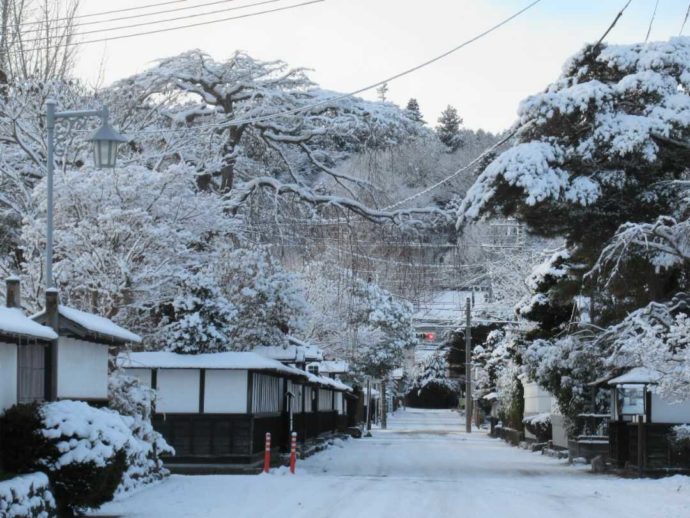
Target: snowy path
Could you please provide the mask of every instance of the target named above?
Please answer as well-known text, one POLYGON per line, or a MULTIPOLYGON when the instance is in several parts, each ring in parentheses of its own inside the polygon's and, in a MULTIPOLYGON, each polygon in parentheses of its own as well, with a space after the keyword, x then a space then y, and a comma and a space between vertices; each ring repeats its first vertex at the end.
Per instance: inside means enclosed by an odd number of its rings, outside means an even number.
POLYGON ((401 518, 432 517, 507 517, 514 518, 569 517, 628 517, 671 518, 690 517, 690 477, 676 477, 660 480, 627 480, 604 476, 596 476, 558 461, 511 447, 482 433, 464 434, 460 416, 448 411, 408 410, 391 418, 389 431, 376 431, 373 438, 347 441, 342 447, 335 447, 303 462, 297 476, 174 476, 160 485, 145 490, 125 500, 104 506, 99 515, 131 517, 166 517, 349 518, 360 516, 401 518))

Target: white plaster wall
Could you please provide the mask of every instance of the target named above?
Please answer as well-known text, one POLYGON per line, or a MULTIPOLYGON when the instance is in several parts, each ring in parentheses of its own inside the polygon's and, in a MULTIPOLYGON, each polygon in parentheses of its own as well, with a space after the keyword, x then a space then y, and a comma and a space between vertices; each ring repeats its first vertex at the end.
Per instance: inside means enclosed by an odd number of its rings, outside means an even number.
POLYGON ((10 407, 17 403, 17 345, 0 342, 0 414, 10 407))
POLYGON ((108 346, 104 344, 97 344, 71 338, 60 337, 58 348, 58 397, 69 399, 107 399, 108 375, 108 346))
POLYGON ((246 370, 206 370, 204 406, 204 412, 210 414, 247 413, 247 398, 248 374, 246 370))
POLYGON ((159 369, 157 379, 157 385, 158 389, 156 407, 157 413, 198 413, 199 409, 199 391, 200 371, 197 369, 159 369))
POLYGON ((525 416, 551 412, 551 405, 552 397, 550 393, 544 390, 535 383, 531 382, 523 382, 524 394, 524 412, 525 416))
POLYGON ((336 392, 335 397, 335 403, 338 414, 342 415, 344 414, 343 395, 341 392, 336 392))
POLYGON ((142 385, 149 387, 151 387, 152 379, 152 369, 144 368, 125 368, 125 373, 130 376, 137 378, 142 385))
POLYGON ((664 400, 658 395, 653 393, 651 402, 652 408, 651 423, 685 424, 690 422, 690 399, 679 403, 670 403, 664 400))

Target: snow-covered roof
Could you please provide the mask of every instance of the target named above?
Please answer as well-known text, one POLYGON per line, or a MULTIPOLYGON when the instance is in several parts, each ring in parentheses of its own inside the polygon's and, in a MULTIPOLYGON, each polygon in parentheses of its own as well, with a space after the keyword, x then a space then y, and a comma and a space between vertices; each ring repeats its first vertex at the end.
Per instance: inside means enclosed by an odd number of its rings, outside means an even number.
MULTIPOLYGON (((63 305, 58 305, 58 312, 60 316, 76 324, 90 333, 118 341, 127 342, 140 343, 142 340, 140 336, 116 324, 107 318, 63 305)), ((45 315, 45 310, 31 317, 34 320, 40 321, 45 315)))
POLYGON ((120 354, 117 359, 118 366, 122 368, 171 369, 243 370, 268 371, 301 378, 306 382, 341 391, 351 391, 351 388, 340 381, 326 377, 315 375, 253 352, 226 352, 195 354, 182 354, 165 351, 151 351, 147 352, 132 352, 120 354))
POLYGON ((117 361, 119 367, 126 368, 148 368, 181 369, 235 370, 265 370, 307 378, 307 373, 296 368, 287 366, 277 361, 252 352, 226 352, 195 354, 182 354, 166 351, 151 351, 147 352, 130 352, 119 355, 117 361))
POLYGON ((283 362, 294 363, 300 363, 323 360, 323 351, 316 345, 306 343, 290 337, 290 344, 286 346, 258 346, 253 349, 253 352, 269 358, 283 362))
POLYGON ((349 372, 349 365, 347 361, 341 360, 329 360, 318 363, 320 373, 344 373, 349 372))
POLYGON ((13 336, 28 337, 46 340, 54 340, 58 337, 54 330, 49 327, 41 325, 25 315, 20 309, 14 308, 0 307, 0 333, 13 336))
POLYGON ((304 371, 300 371, 307 375, 309 382, 320 385, 325 387, 330 388, 341 391, 352 391, 352 388, 338 380, 327 377, 314 375, 314 374, 304 371))
POLYGON ((636 367, 624 374, 608 381, 608 385, 638 384, 657 383, 661 377, 661 374, 657 371, 644 367, 636 367))

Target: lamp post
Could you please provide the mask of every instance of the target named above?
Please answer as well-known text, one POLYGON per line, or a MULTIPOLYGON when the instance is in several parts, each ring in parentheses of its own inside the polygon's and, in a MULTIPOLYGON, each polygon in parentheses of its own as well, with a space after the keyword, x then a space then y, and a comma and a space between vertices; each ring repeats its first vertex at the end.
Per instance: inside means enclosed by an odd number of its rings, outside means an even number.
POLYGON ((54 204, 53 195, 54 181, 53 183, 55 165, 54 158, 55 136, 55 126, 57 121, 63 119, 75 120, 93 117, 101 118, 101 128, 89 139, 93 144, 95 168, 115 168, 118 145, 129 140, 115 131, 109 123, 109 112, 106 106, 99 110, 87 110, 58 112, 56 100, 49 99, 46 103, 47 129, 47 235, 46 252, 46 288, 49 289, 53 287, 52 261, 53 257, 53 222, 54 204))

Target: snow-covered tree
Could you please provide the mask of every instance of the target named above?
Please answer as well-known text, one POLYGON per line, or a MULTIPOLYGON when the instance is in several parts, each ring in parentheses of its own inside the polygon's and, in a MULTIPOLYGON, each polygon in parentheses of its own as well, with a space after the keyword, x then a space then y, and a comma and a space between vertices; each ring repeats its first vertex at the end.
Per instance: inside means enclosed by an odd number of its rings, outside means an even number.
POLYGON ((406 115, 412 120, 417 123, 421 124, 425 124, 418 101, 414 98, 411 98, 408 102, 406 108, 406 115))
POLYGON ((410 406, 437 407, 441 408, 454 406, 457 404, 458 382, 449 378, 448 363, 445 355, 441 352, 436 352, 425 359, 418 365, 410 384, 407 396, 410 406))
POLYGON ((563 258, 552 264, 524 314, 538 322, 541 340, 529 347, 526 362, 542 381, 551 377, 550 388, 564 386, 561 402, 573 400, 587 378, 594 379, 608 350, 593 340, 599 328, 620 322, 627 314, 656 300, 668 300, 687 283, 678 269, 659 268, 662 262, 677 254, 672 245, 663 252, 662 239, 652 239, 655 258, 644 257, 644 236, 662 235, 682 218, 685 210, 683 183, 687 174, 688 146, 684 144, 690 136, 690 97, 687 93, 690 74, 690 39, 674 38, 669 41, 648 44, 587 46, 566 64, 561 78, 541 93, 526 99, 520 106, 514 145, 494 159, 483 171, 459 208, 459 225, 488 213, 514 217, 526 223, 531 231, 545 237, 562 236, 567 240, 563 258))
POLYGON ((158 334, 158 341, 165 349, 180 353, 194 354, 227 351, 233 349, 232 337, 236 334, 239 325, 237 308, 224 295, 214 279, 205 273, 184 276, 173 301, 161 309, 163 315, 162 326, 158 334))
POLYGON ((447 147, 452 152, 454 152, 464 144, 460 132, 460 128, 464 120, 459 115, 456 108, 450 105, 440 114, 436 131, 438 137, 447 147))
POLYGON ((382 425, 385 429, 387 419, 386 392, 388 377, 393 370, 402 366, 405 349, 416 346, 417 340, 412 320, 412 307, 407 303, 395 300, 393 296, 372 283, 356 280, 354 289, 361 304, 352 315, 353 319, 350 323, 358 332, 358 344, 355 361, 360 371, 365 374, 381 380, 383 408, 382 425))
POLYGON ((265 250, 239 249, 228 253, 221 261, 220 280, 225 298, 233 304, 236 312, 234 328, 231 335, 230 347, 234 350, 250 350, 254 347, 263 345, 278 346, 288 345, 288 337, 292 334, 300 335, 304 328, 306 316, 309 310, 300 282, 296 275, 285 270, 280 263, 265 250))
MULTIPOLYGON (((64 302, 112 316, 146 334, 150 331, 142 321, 173 297, 180 280, 200 264, 217 262, 227 243, 237 236, 237 221, 227 217, 223 200, 214 194, 198 192, 188 166, 172 165, 159 172, 132 165, 106 172, 87 169, 79 171, 69 170, 57 175, 55 186, 55 277, 64 302)), ((42 303, 40 293, 43 282, 43 262, 45 227, 45 183, 41 182, 34 191, 33 202, 35 213, 25 218, 21 238, 27 300, 38 306, 42 303)))
POLYGON ((336 172, 335 166, 354 152, 367 148, 383 147, 404 141, 419 132, 419 125, 404 116, 404 112, 392 104, 371 102, 319 89, 307 76, 304 70, 291 68, 282 61, 259 61, 242 52, 237 52, 225 61, 217 61, 196 49, 164 60, 152 69, 117 83, 106 93, 125 130, 143 130, 141 147, 156 146, 163 149, 167 160, 181 160, 196 167, 198 184, 205 189, 217 190, 234 200, 236 212, 241 210, 248 198, 266 189, 313 206, 336 206, 373 218, 393 218, 392 214, 383 214, 352 199, 352 189, 361 183, 358 179, 336 172), (328 181, 344 189, 346 196, 334 196, 325 191, 328 181))

